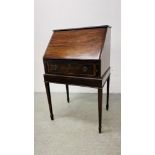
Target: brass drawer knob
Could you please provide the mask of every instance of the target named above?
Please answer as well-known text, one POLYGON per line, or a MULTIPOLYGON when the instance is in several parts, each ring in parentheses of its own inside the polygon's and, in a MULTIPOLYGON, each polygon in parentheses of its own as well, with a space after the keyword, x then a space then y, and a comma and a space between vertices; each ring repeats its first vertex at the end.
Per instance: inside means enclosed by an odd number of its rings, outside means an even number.
POLYGON ((55 72, 58 68, 58 65, 54 64, 56 65, 52 65, 52 68, 55 72))
POLYGON ((86 66, 83 67, 83 72, 87 72, 88 71, 88 67, 86 66))

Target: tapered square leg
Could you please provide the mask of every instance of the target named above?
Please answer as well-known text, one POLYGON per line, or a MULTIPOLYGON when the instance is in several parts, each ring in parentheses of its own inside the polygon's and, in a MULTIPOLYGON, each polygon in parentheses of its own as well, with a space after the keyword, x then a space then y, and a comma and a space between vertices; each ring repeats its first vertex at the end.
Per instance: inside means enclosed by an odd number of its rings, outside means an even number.
POLYGON ((53 110, 52 107, 52 103, 51 98, 50 89, 49 82, 47 81, 45 81, 45 85, 46 91, 48 102, 50 114, 51 120, 54 120, 53 110))
POLYGON ((98 117, 99 125, 98 130, 99 128, 99 133, 101 133, 102 123, 102 88, 98 88, 98 117))
POLYGON ((109 108, 109 92, 110 80, 110 74, 107 80, 107 94, 106 105, 106 109, 108 112, 109 108))
POLYGON ((67 100, 68 104, 70 102, 69 95, 69 86, 70 85, 66 84, 66 88, 67 100))

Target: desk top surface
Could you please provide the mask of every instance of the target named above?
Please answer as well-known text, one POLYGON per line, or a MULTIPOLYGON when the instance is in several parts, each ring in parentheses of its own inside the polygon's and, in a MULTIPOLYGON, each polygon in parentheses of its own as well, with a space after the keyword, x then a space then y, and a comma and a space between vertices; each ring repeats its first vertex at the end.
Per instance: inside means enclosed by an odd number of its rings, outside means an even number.
POLYGON ((68 59, 91 60, 98 60, 102 51, 102 47, 103 47, 106 35, 107 29, 108 28, 103 26, 101 27, 81 28, 76 29, 56 30, 54 32, 49 43, 47 48, 45 52, 44 58, 47 59, 68 59))

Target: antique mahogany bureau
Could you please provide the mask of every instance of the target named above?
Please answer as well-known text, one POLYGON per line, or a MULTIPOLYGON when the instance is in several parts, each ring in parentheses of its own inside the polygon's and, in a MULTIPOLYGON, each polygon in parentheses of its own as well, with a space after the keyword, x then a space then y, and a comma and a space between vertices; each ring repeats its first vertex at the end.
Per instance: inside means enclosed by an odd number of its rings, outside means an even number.
POLYGON ((44 79, 46 90, 51 119, 54 120, 51 98, 49 83, 51 82, 54 83, 65 84, 67 93, 67 100, 69 103, 69 85, 86 86, 96 88, 98 89, 98 107, 99 133, 101 133, 102 119, 102 89, 107 81, 107 92, 106 111, 109 107, 109 94, 110 72, 110 39, 111 27, 107 25, 103 26, 90 27, 82 28, 66 29, 60 30, 54 30, 53 34, 46 49, 45 53, 43 57, 44 66, 45 70, 44 79))

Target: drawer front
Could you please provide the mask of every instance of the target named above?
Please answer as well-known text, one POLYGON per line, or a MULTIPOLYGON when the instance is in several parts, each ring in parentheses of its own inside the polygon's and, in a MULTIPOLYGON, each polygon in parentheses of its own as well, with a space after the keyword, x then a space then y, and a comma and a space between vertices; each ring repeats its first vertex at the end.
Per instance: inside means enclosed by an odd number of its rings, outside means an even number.
POLYGON ((63 75, 82 76, 89 76, 93 77, 97 75, 97 71, 98 71, 96 67, 96 64, 89 63, 89 64, 72 63, 67 63, 55 62, 49 61, 47 62, 46 63, 46 68, 48 69, 45 71, 49 74, 59 74, 63 75))

